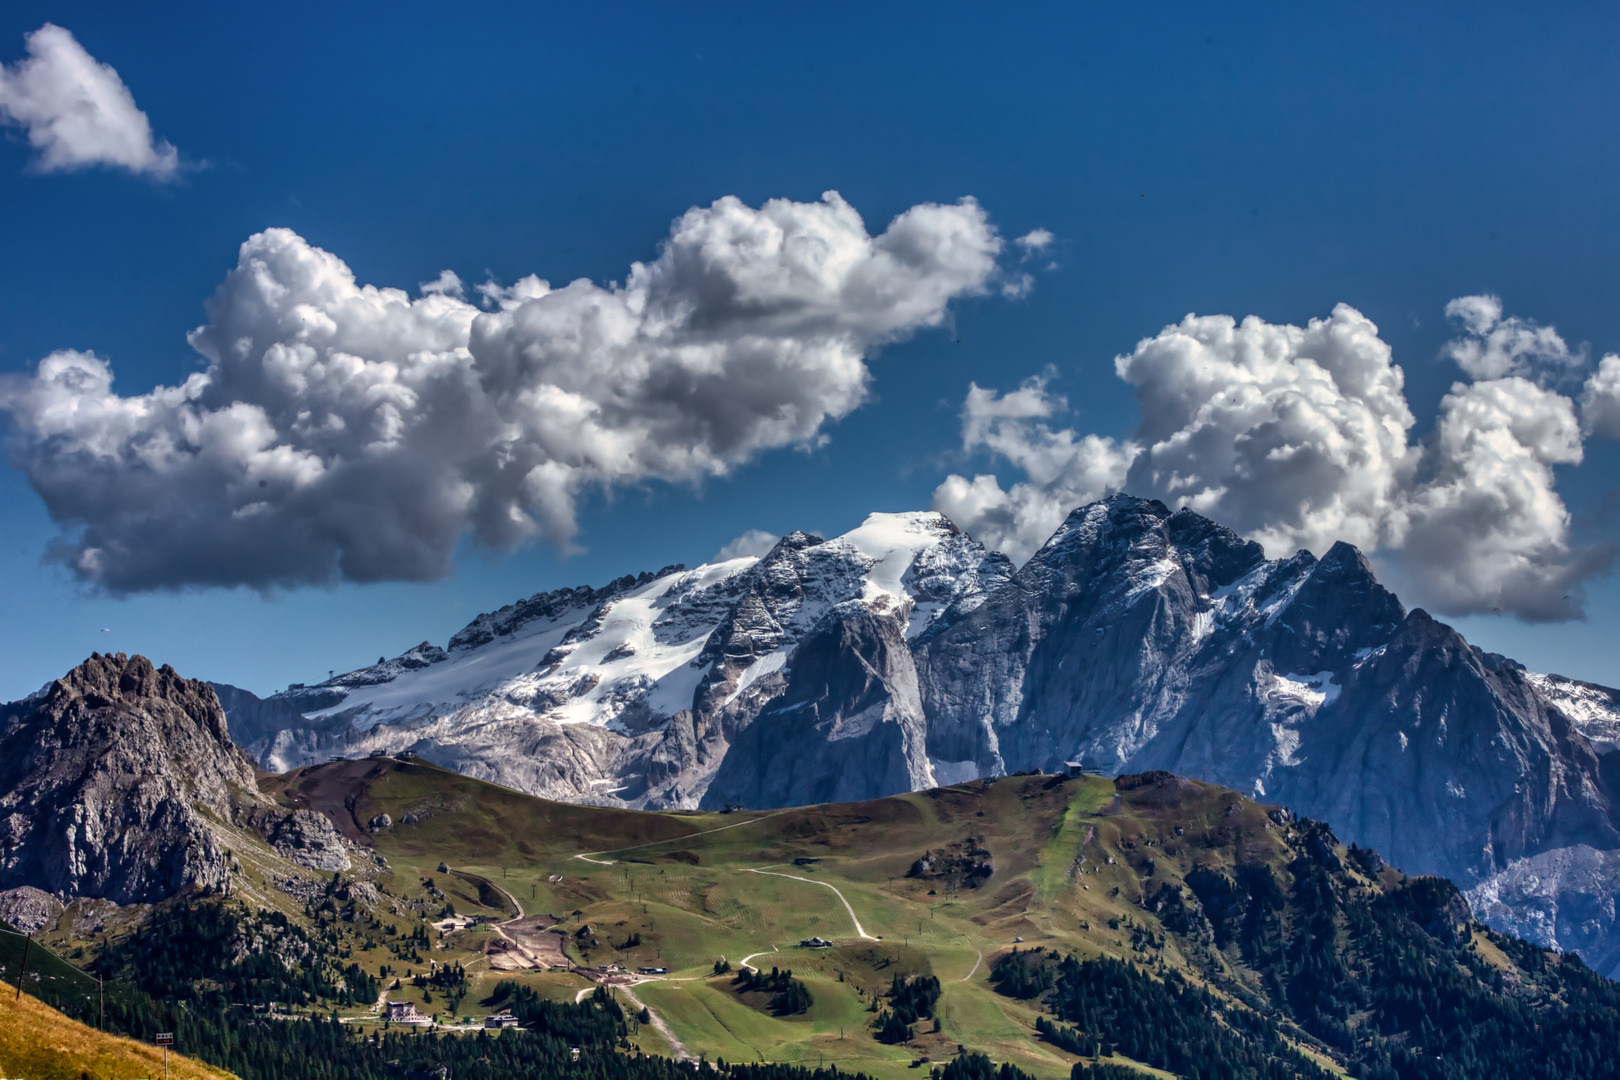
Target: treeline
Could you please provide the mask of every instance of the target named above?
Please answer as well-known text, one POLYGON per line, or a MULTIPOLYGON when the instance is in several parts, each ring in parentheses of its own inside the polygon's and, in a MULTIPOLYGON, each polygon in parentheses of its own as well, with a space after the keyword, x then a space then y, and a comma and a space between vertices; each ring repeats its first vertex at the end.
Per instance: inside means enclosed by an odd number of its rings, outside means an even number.
POLYGON ((780 971, 774 965, 768 975, 756 969, 741 968, 731 981, 736 993, 762 992, 773 994, 767 1006, 776 1016, 797 1015, 806 1012, 813 1003, 813 997, 803 982, 793 978, 791 969, 780 971))
MULTIPOLYGON (((1375 852, 1357 848, 1342 856, 1328 827, 1308 820, 1288 829, 1294 856, 1282 869, 1252 863, 1224 871, 1202 867, 1186 875, 1186 889, 1168 881, 1143 901, 1180 940, 1181 953, 1201 965, 1219 996, 1171 974, 1158 978, 1138 966, 1111 959, 1081 961, 1052 952, 1014 950, 992 964, 991 982, 1000 993, 1043 1003, 1040 1036, 1073 1053, 1091 1058, 1117 1053, 1192 1080, 1324 1080, 1329 1075, 1300 1049, 1310 1046, 1336 1057, 1357 1080, 1475 1080, 1484 1076, 1534 1080, 1620 1080, 1620 986, 1594 973, 1574 954, 1556 954, 1493 932, 1473 920, 1457 889, 1448 881, 1389 874, 1375 852), (1486 958, 1475 942, 1493 946, 1517 967, 1510 971, 1486 958), (1253 974, 1236 980, 1227 971, 1235 963, 1253 974)), ((1074 1080, 1104 1080, 1103 1065, 1080 1065, 1074 1080)))
POLYGON ((1605 1049, 1620 1038, 1620 987, 1588 969, 1576 954, 1556 954, 1491 931, 1473 920, 1454 884, 1438 878, 1399 879, 1385 888, 1370 887, 1385 867, 1375 852, 1352 847, 1346 867, 1325 824, 1301 821, 1293 838, 1296 854, 1281 879, 1266 868, 1238 867, 1231 877, 1211 873, 1187 878, 1210 923, 1211 937, 1258 974, 1269 1006, 1350 1063, 1353 1075, 1370 1080, 1471 1080, 1480 1076, 1510 1076, 1527 1080, 1620 1080, 1620 1061, 1605 1049), (1511 975, 1488 961, 1474 945, 1476 937, 1494 945, 1520 969, 1511 975))
POLYGON ((1289 867, 1295 883, 1289 900, 1297 915, 1273 952, 1257 959, 1255 967, 1276 990, 1272 996, 1297 1024, 1356 1064, 1356 1075, 1373 1080, 1470 1080, 1487 1074, 1544 1080, 1620 1078, 1620 1060, 1607 1050, 1620 1038, 1620 986, 1588 969, 1576 954, 1553 954, 1473 924, 1455 887, 1445 880, 1418 877, 1371 898, 1344 887, 1337 861, 1305 856, 1289 867), (1522 970, 1512 979, 1473 948, 1475 934, 1496 945, 1522 970))
POLYGON ((1058 960, 1054 953, 1011 953, 996 965, 1036 965, 1053 970, 1053 987, 1044 1001, 1063 1025, 1039 1016, 1036 1029, 1046 1040, 1074 1054, 1090 1057, 1120 1054, 1193 1080, 1330 1080, 1331 1075, 1289 1046, 1273 1028, 1261 1022, 1243 1023, 1248 1017, 1228 1015, 1206 991, 1190 986, 1174 975, 1161 982, 1132 964, 1107 958, 1081 962, 1070 956, 1058 960))
POLYGON ((938 978, 933 976, 905 976, 895 975, 887 995, 889 1007, 879 1013, 873 1024, 875 1036, 880 1042, 895 1044, 908 1042, 915 1037, 915 1025, 925 1019, 934 1019, 936 1006, 941 993, 941 987, 938 978))
POLYGON ((273 1001, 303 1007, 319 1002, 342 1007, 376 1001, 380 990, 377 980, 353 962, 346 964, 341 950, 326 938, 309 933, 279 911, 262 910, 253 914, 237 904, 206 903, 155 910, 141 932, 109 944, 92 967, 101 977, 132 982, 157 999, 190 999, 199 980, 211 983, 226 1002, 259 1006, 273 1001))
POLYGON ((549 1033, 565 1040, 572 1046, 611 1045, 622 1041, 629 1031, 622 1008, 604 988, 598 987, 587 1000, 588 1008, 581 1008, 576 1004, 555 1002, 541 997, 532 987, 509 980, 502 980, 482 1003, 487 1007, 500 1008, 516 1016, 525 1029, 549 1033))
MULTIPOLYGON (((942 1068, 935 1068, 930 1072, 931 1080, 1035 1080, 1031 1075, 1008 1063, 997 1066, 984 1054, 977 1052, 970 1052, 956 1056, 942 1068)), ((1129 1080, 1144 1080, 1141 1073, 1135 1071, 1129 1080)), ((1102 1080, 1115 1080, 1110 1077, 1102 1080)))

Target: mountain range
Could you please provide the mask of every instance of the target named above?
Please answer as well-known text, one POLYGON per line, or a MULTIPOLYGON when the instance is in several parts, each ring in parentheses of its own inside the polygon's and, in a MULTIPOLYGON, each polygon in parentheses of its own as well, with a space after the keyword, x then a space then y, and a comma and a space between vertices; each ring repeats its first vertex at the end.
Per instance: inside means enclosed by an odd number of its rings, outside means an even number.
POLYGON ((427 643, 378 664, 262 698, 218 685, 233 737, 267 771, 375 752, 414 752, 446 767, 551 799, 630 808, 766 808, 863 799, 1028 770, 1088 769, 1114 774, 1162 769, 1224 785, 1330 823, 1348 840, 1385 851, 1397 866, 1456 879, 1487 921, 1549 947, 1577 950, 1603 972, 1620 971, 1615 898, 1620 889, 1620 694, 1481 651, 1420 609, 1407 610, 1352 545, 1270 561, 1258 545, 1191 511, 1121 494, 1077 509, 1022 567, 980 545, 938 513, 873 514, 857 529, 829 540, 793 532, 765 555, 626 576, 602 586, 546 591, 475 619, 440 647, 427 643))
MULTIPOLYGON (((1029 769, 862 801, 736 812, 555 803, 434 766, 415 754, 336 760, 275 774, 254 771, 210 686, 136 656, 97 655, 0 716, 6 834, 0 867, 0 916, 33 936, 0 933, 0 971, 66 1014, 117 1034, 174 1031, 177 1046, 246 1080, 562 1076, 565 1080, 902 1080, 926 1063, 932 1080, 1140 1080, 1147 1070, 1206 1080, 1466 1080, 1483 1074, 1568 1079, 1620 1075, 1608 1047, 1620 1033, 1620 988, 1570 954, 1557 955, 1476 922, 1466 898, 1449 881, 1407 874, 1323 824, 1219 786, 1152 771, 1110 777, 1029 769), (419 1037, 435 1024, 473 1038, 419 1037), (491 1039, 489 1030, 514 1022, 529 1030, 491 1039)), ((959 594, 909 640, 897 613, 850 600, 827 607, 784 664, 784 688, 739 732, 709 786, 711 792, 744 749, 797 784, 843 783, 827 763, 843 740, 889 759, 862 763, 869 783, 915 783, 903 769, 941 719, 925 710, 933 649, 953 640, 982 640, 1031 672, 1061 621, 1024 639, 1019 653, 994 637, 1004 585, 977 603, 959 594), (799 765, 785 731, 795 717, 836 749, 821 752, 801 733, 799 765)), ((88 1034, 33 1008, 46 1033, 0 1041, 0 1063, 9 1076, 47 1044, 75 1076, 90 1066, 88 1034)), ((1227 538, 1194 519, 1160 524, 1195 566, 1211 567, 1197 583, 1231 576, 1220 565, 1227 538)), ((1000 726, 1001 767, 1017 763, 1016 723, 1047 722, 1036 712, 1000 726)), ((1286 634, 1267 637, 1257 614, 1241 649, 1281 650, 1286 634)), ((1084 721, 1084 683, 1045 689, 1046 707, 1066 693, 1084 721)), ((1088 608, 1073 581, 1038 594, 1088 608)), ((1294 619, 1292 637, 1321 648, 1310 619, 1294 619)), ((1181 721, 1168 710, 1142 745, 1181 721)), ((1516 669, 1492 662, 1504 689, 1516 669)), ((1337 701, 1356 693, 1352 669, 1337 701)))

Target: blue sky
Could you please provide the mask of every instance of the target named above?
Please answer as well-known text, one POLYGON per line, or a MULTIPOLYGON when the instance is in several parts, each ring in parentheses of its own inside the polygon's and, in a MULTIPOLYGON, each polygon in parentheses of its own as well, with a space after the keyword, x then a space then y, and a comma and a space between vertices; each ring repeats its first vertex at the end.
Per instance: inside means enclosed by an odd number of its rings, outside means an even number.
MULTIPOLYGON (((19 127, 0 148, 0 372, 26 374, 55 349, 90 351, 110 363, 123 396, 179 383, 206 364, 185 340, 251 234, 281 226, 347 262, 360 282, 412 290, 449 268, 466 281, 623 281, 633 260, 653 261, 678 216, 731 194, 749 206, 840 191, 875 235, 909 207, 973 196, 1005 239, 1048 229, 1055 239, 1027 264, 1009 244, 1002 271, 1034 274, 1027 296, 957 294, 945 325, 867 351, 868 399, 819 427, 823 442, 766 447, 699 483, 648 478, 580 489, 574 555, 540 541, 503 554, 463 540, 445 579, 272 589, 178 587, 111 597, 44 556, 59 531, 22 470, 0 471, 0 699, 22 695, 100 648, 142 652, 191 674, 267 692, 447 637, 474 614, 536 591, 678 562, 698 563, 747 529, 844 531, 872 510, 927 509, 946 475, 994 473, 1008 486, 1023 475, 1003 456, 964 447, 961 414, 970 383, 1007 392, 1043 372, 1069 406, 1050 425, 1122 440, 1139 429, 1139 404, 1113 362, 1191 311, 1302 326, 1346 302, 1373 321, 1404 372, 1414 445, 1430 431, 1459 367, 1441 353, 1460 331, 1444 310, 1453 298, 1494 293, 1511 315, 1551 327, 1592 362, 1620 348, 1618 11, 1607 5, 1395 5, 1099 6, 865 5, 484 6, 475 17, 438 5, 167 5, 160 16, 125 5, 16 3, 0 14, 0 62, 21 61, 24 35, 53 22, 116 72, 183 164, 177 179, 157 180, 115 167, 43 172, 19 127)), ((1614 583, 1588 573, 1585 621, 1530 622, 1485 610, 1451 619, 1479 644, 1576 677, 1620 683, 1614 583)), ((1617 441, 1592 436, 1580 465, 1552 465, 1577 545, 1610 543, 1617 441)))

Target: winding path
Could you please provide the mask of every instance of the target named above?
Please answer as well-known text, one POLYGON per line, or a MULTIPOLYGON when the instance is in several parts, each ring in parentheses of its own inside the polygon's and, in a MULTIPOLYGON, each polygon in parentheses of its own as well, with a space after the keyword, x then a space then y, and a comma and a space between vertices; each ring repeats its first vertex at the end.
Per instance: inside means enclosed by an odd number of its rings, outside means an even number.
POLYGON ((783 873, 759 869, 748 869, 747 872, 765 875, 783 877, 789 879, 808 883, 828 888, 836 894, 851 919, 857 934, 861 939, 874 941, 881 939, 867 933, 862 926, 851 905, 839 889, 827 882, 783 873))
POLYGON ((976 950, 977 955, 975 963, 968 973, 963 977, 961 981, 968 982, 976 972, 978 967, 982 961, 982 950, 976 950))
MULTIPOLYGON (((676 1059, 682 1061, 693 1061, 697 1060, 659 1014, 643 1003, 627 985, 617 984, 609 988, 620 992, 637 1010, 646 1009, 651 1024, 669 1044, 676 1059)), ((596 991, 600 986, 591 986, 578 991, 574 998, 575 1004, 579 1004, 596 991)), ((659 980, 650 979, 641 981, 693 981, 691 980, 659 980)))
MULTIPOLYGON (((643 1003, 626 984, 618 983, 613 985, 637 1010, 646 1009, 652 1025, 669 1044, 676 1059, 685 1063, 697 1060, 658 1013, 643 1003)), ((785 811, 773 813, 716 828, 654 842, 617 849, 576 854, 574 858, 598 865, 611 866, 615 860, 592 857, 627 852, 737 828, 777 816, 785 811)), ((848 914, 859 938, 870 941, 881 939, 866 932, 844 894, 835 886, 827 882, 769 870, 746 868, 746 872, 780 877, 828 888, 836 895, 848 914)), ((775 945, 769 949, 751 954, 739 961, 739 967, 759 971, 749 962, 758 956, 780 951, 775 945)), ((514 896, 499 886, 490 884, 507 896, 518 913, 514 920, 522 917, 522 908, 514 896)), ((581 1002, 598 988, 594 986, 581 989, 575 996, 575 1003, 581 1002)), ((696 981, 692 978, 670 979, 655 977, 650 979, 635 979, 632 983, 660 981, 696 981)), ((497 923, 493 927, 502 937, 511 940, 497 923)), ((516 946, 527 955, 528 950, 514 940, 516 946)))
POLYGON ((739 961, 738 967, 745 968, 757 972, 760 970, 749 962, 758 955, 765 955, 768 953, 774 953, 779 950, 774 945, 771 949, 758 952, 751 954, 739 961))
POLYGON ((516 913, 511 919, 502 920, 502 924, 513 922, 524 917, 525 913, 516 896, 501 886, 488 879, 484 879, 494 888, 505 896, 511 903, 516 913))

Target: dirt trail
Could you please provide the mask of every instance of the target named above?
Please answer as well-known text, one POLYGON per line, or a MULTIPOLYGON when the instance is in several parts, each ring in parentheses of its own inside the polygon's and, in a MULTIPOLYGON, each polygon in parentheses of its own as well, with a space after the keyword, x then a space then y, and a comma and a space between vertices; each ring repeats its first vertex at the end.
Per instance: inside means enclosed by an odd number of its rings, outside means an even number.
POLYGON ((652 1025, 669 1044, 677 1061, 688 1062, 697 1060, 659 1014, 645 1005, 628 987, 618 987, 619 991, 637 1010, 646 1009, 652 1025))
POLYGON ((495 889, 507 898, 516 913, 512 919, 505 920, 502 922, 514 922, 524 917, 524 910, 515 895, 493 881, 487 882, 495 889))
MULTIPOLYGON (((539 959, 526 945, 507 933, 505 926, 516 922, 524 917, 524 911, 515 896, 505 889, 491 882, 492 887, 507 897, 517 914, 513 918, 489 924, 495 933, 504 940, 510 943, 515 951, 525 959, 531 967, 541 967, 539 959)), ((497 966, 492 959, 491 968, 497 966)))
POLYGON ((560 940, 552 940, 557 936, 548 933, 549 927, 558 921, 548 916, 528 916, 516 896, 503 887, 487 879, 482 879, 507 899, 515 913, 512 917, 486 924, 507 946, 486 953, 491 969, 501 971, 536 969, 543 970, 554 967, 572 967, 560 940))
POLYGON ((961 981, 968 982, 976 972, 983 958, 982 950, 976 950, 977 955, 975 963, 968 973, 963 977, 961 981))
POLYGON ((774 946, 770 949, 757 952, 746 957, 739 961, 738 967, 745 968, 758 972, 760 970, 753 966, 750 962, 754 957, 777 952, 777 948, 774 946))
MULTIPOLYGON (((629 985, 615 983, 609 987, 610 991, 617 991, 637 1010, 646 1009, 649 1015, 649 1021, 670 1045, 675 1058, 680 1061, 688 1062, 697 1060, 658 1013, 647 1006, 634 994, 629 985)), ((575 1004, 580 1004, 600 987, 593 986, 582 989, 576 993, 574 1000, 575 1004)), ((636 982, 683 981, 695 981, 691 979, 670 980, 655 979, 643 979, 636 982)))
POLYGON ((759 869, 750 869, 746 872, 772 876, 777 876, 808 883, 828 888, 833 891, 845 908, 859 937, 866 940, 878 940, 880 939, 867 933, 862 926, 852 907, 841 891, 829 883, 799 876, 759 869))

